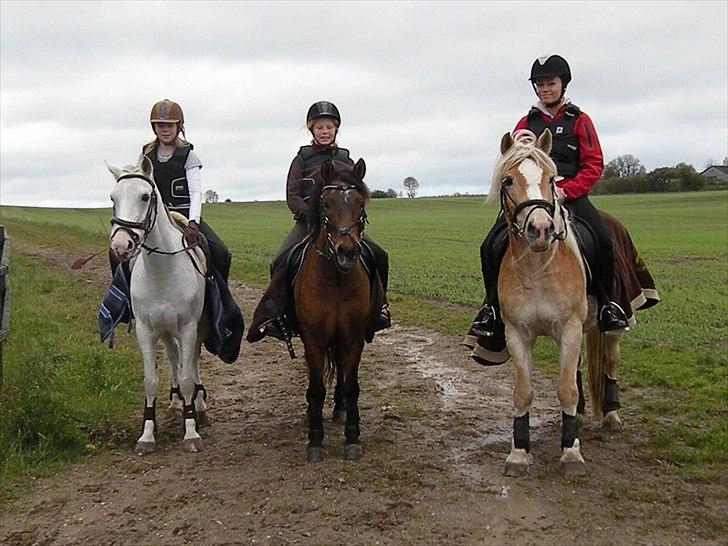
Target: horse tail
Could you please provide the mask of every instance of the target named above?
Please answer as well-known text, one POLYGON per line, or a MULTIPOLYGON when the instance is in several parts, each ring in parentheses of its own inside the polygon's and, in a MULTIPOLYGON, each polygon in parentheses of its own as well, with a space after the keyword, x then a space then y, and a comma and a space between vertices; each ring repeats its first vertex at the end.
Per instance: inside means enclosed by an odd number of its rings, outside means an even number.
POLYGON ((324 373, 325 379, 326 384, 331 384, 336 373, 336 369, 338 364, 335 356, 336 352, 336 347, 331 347, 328 351, 326 360, 324 373))
POLYGON ((588 373, 589 386, 592 409, 594 417, 598 419, 604 418, 602 409, 605 396, 605 386, 604 377, 607 372, 608 359, 606 337, 595 325, 587 329, 587 351, 588 373))

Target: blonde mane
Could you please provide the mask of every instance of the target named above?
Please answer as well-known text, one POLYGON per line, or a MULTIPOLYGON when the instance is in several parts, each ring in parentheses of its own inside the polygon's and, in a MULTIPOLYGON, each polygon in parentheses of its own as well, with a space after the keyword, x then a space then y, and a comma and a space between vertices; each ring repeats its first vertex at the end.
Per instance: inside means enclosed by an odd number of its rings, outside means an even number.
POLYGON ((514 132, 513 135, 515 142, 504 154, 500 154, 497 158, 491 183, 491 188, 487 200, 499 202, 501 185, 502 180, 506 172, 526 159, 531 159, 537 163, 542 169, 547 170, 555 175, 557 171, 556 166, 547 153, 543 151, 536 146, 536 142, 537 138, 533 132, 524 129, 514 132))

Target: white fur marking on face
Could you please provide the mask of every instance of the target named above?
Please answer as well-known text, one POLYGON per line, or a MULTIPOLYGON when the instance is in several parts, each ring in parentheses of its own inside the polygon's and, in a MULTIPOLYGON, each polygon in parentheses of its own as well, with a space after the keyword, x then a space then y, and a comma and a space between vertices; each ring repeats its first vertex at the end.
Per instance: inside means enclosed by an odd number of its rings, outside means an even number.
POLYGON ((518 165, 518 169, 525 179, 527 183, 527 195, 530 200, 541 199, 543 198, 540 186, 543 173, 543 169, 534 161, 531 159, 526 159, 518 165))

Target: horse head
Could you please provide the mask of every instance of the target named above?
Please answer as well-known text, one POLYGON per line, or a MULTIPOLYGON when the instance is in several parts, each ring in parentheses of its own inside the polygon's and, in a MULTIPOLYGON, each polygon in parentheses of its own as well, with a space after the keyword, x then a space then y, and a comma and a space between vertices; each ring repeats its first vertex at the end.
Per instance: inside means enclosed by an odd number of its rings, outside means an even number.
POLYGON ((363 181, 366 169, 365 161, 361 158, 352 168, 345 166, 337 168, 328 160, 321 166, 321 178, 314 187, 310 208, 311 212, 309 222, 314 239, 325 238, 326 250, 318 252, 334 261, 338 269, 343 272, 349 271, 358 261, 362 251, 361 241, 366 221, 365 205, 369 198, 369 191, 363 181))
POLYGON ((156 221, 158 200, 156 187, 153 180, 153 169, 151 161, 145 155, 141 155, 135 167, 130 165, 122 168, 106 163, 116 182, 115 186, 110 196, 113 204, 113 216, 111 220, 110 246, 112 250, 121 261, 126 261, 133 257, 156 221))
POLYGON ((563 239, 564 220, 562 207, 556 201, 554 186, 554 178, 557 172, 555 165, 548 155, 552 145, 552 135, 548 129, 537 139, 532 132, 526 130, 518 131, 512 135, 508 132, 502 137, 500 149, 501 154, 496 164, 489 199, 493 200, 498 197, 511 233, 517 237, 523 237, 529 248, 534 251, 541 252, 547 250, 554 241, 563 239))

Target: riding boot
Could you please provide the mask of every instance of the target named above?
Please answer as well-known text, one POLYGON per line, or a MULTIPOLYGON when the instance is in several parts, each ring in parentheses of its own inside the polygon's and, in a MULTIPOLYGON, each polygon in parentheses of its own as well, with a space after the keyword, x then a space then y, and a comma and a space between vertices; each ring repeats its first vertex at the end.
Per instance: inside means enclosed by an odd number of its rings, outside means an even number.
POLYGON ((380 313, 373 326, 375 332, 391 327, 391 315, 388 302, 387 294, 389 265, 388 254, 379 244, 366 234, 364 236, 365 240, 372 252, 377 272, 382 285, 384 302, 380 310, 380 313))
POLYGON ((474 333, 490 337, 498 330, 501 323, 497 288, 499 271, 508 241, 505 219, 501 213, 481 246, 481 265, 486 295, 484 303, 471 326, 474 333))
POLYGON ((286 274, 285 267, 280 267, 274 273, 269 286, 255 309, 252 321, 246 339, 252 343, 269 336, 285 341, 290 338, 290 333, 285 323, 284 315, 287 298, 286 274))

